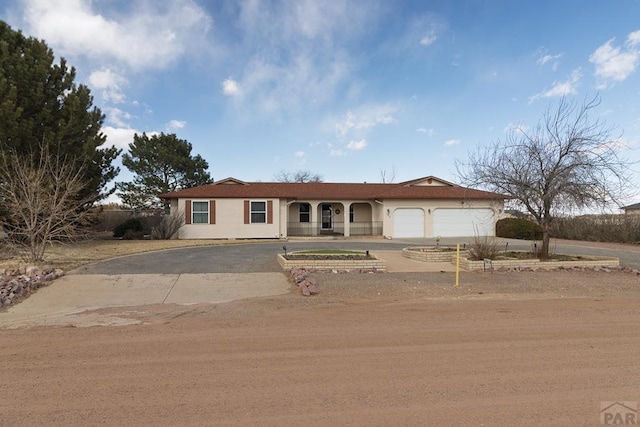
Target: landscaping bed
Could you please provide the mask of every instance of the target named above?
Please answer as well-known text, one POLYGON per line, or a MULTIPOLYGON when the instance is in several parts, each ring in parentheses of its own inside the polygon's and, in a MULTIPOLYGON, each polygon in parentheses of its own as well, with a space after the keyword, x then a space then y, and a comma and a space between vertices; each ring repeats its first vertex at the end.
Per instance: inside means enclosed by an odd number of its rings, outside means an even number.
POLYGON ((310 270, 362 270, 385 271, 385 262, 366 251, 367 252, 357 251, 314 250, 316 251, 305 251, 286 254, 278 254, 278 263, 286 270, 290 270, 296 268, 302 268, 310 270))
POLYGON ((456 248, 439 246, 434 247, 422 246, 417 247, 408 247, 403 249, 402 252, 403 256, 407 258, 425 262, 449 262, 456 254, 456 248))
MULTIPOLYGON (((461 248, 459 264, 461 269, 468 270, 480 270, 504 268, 509 269, 522 269, 526 268, 545 269, 571 268, 575 267, 586 268, 602 267, 609 268, 619 268, 619 258, 584 256, 565 254, 553 254, 549 260, 540 261, 531 251, 507 251, 501 252, 491 260, 485 259, 477 260, 471 259, 467 251, 461 248)), ((456 263, 456 248, 446 247, 409 247, 402 250, 403 255, 407 258, 424 262, 449 262, 456 263)))

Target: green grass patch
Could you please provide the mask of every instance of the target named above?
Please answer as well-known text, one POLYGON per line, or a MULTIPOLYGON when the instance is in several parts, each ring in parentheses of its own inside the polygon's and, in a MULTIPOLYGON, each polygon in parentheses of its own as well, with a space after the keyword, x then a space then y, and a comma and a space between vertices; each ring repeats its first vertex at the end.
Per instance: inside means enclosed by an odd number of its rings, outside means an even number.
POLYGON ((352 255, 356 255, 365 256, 366 255, 364 251, 340 250, 323 249, 319 250, 296 251, 295 254, 298 255, 352 255))

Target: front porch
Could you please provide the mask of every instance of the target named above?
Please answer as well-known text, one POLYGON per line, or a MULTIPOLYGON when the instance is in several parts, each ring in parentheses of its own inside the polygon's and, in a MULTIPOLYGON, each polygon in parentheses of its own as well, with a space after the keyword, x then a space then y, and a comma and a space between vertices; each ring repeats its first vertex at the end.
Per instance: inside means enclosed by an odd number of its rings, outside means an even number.
POLYGON ((290 202, 287 211, 287 236, 296 237, 331 236, 383 236, 383 222, 381 218, 381 210, 377 204, 367 201, 350 201, 330 202, 290 202))
MULTIPOLYGON (((333 228, 329 229, 323 228, 323 223, 309 223, 289 222, 287 225, 287 235, 293 237, 326 236, 345 236, 344 224, 334 224, 333 228)), ((382 221, 371 221, 369 222, 358 222, 350 223, 349 232, 348 236, 382 236, 382 221)))

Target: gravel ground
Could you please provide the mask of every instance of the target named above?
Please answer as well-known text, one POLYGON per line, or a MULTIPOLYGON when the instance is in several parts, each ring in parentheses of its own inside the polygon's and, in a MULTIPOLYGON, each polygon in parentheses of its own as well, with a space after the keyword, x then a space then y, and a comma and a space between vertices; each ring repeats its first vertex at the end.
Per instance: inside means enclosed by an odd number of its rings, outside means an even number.
POLYGON ((313 274, 320 281, 321 295, 303 298, 293 287, 289 294, 211 305, 162 305, 99 310, 93 314, 137 318, 142 324, 113 327, 45 327, 1 331, 0 364, 4 367, 0 384, 0 425, 29 426, 137 425, 142 426, 256 425, 267 426, 296 425, 467 425, 480 426, 599 425, 601 402, 640 400, 638 388, 640 347, 640 277, 627 272, 463 273, 458 288, 453 287, 454 273, 407 274, 313 274))

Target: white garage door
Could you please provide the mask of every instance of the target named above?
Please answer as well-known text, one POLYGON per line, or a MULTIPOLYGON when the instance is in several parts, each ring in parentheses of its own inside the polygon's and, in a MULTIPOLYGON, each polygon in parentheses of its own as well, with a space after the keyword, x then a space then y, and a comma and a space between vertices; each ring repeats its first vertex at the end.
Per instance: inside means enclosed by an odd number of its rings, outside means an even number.
POLYGON ((494 236, 493 215, 493 210, 485 208, 468 209, 442 209, 435 209, 433 213, 433 228, 434 236, 448 237, 479 236, 494 236))
POLYGON ((414 208, 404 208, 394 210, 393 231, 393 237, 397 238, 401 238, 424 237, 424 212, 422 209, 414 208))

